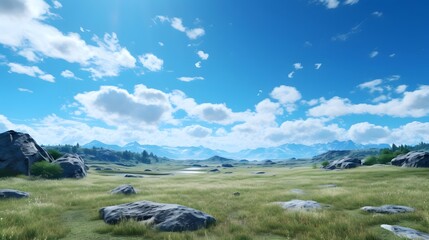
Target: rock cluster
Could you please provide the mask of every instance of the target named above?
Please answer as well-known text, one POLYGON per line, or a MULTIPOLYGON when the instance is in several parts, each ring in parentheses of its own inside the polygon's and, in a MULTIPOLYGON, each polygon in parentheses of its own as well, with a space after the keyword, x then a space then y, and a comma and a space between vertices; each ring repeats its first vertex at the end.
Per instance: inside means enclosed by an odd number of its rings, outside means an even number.
POLYGON ((353 168, 357 167, 361 165, 361 160, 357 158, 354 158, 347 157, 337 160, 331 162, 325 167, 324 168, 329 170, 340 169, 346 169, 353 168))
POLYGON ((429 152, 413 151, 403 155, 400 155, 391 160, 391 164, 396 166, 409 167, 423 168, 429 167, 429 152))
POLYGON ((124 195, 136 194, 136 192, 134 188, 130 185, 129 184, 125 184, 117 187, 112 190, 111 191, 112 194, 126 194, 124 195))

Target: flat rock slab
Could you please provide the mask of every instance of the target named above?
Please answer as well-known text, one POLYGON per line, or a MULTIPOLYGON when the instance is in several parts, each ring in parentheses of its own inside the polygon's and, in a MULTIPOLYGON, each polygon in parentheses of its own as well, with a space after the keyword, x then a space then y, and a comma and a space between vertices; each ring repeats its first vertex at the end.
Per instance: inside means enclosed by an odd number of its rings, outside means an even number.
POLYGON ((258 172, 253 172, 253 174, 265 174, 265 172, 263 171, 256 171, 258 172))
POLYGON ((126 194, 124 195, 136 194, 136 193, 135 189, 130 185, 126 184, 125 185, 121 185, 112 190, 111 191, 112 194, 126 194))
POLYGON ((285 202, 276 202, 276 204, 278 204, 283 208, 288 210, 297 211, 311 211, 321 209, 323 208, 321 204, 315 201, 309 200, 295 200, 297 199, 285 202))
POLYGON ((29 195, 29 193, 16 190, 10 189, 0 189, 0 199, 13 198, 27 198, 29 195))
POLYGON ((392 232, 396 235, 403 238, 419 240, 429 240, 429 234, 418 231, 413 229, 400 226, 396 225, 392 225, 382 224, 381 227, 387 230, 392 232))
POLYGON ((138 202, 128 203, 114 206, 110 206, 102 208, 99 211, 101 217, 107 224, 116 224, 124 220, 128 220, 143 221, 148 224, 153 225, 154 228, 160 231, 176 232, 183 231, 191 231, 207 227, 216 222, 216 219, 212 216, 195 209, 175 204, 169 204, 146 201, 140 201, 138 202))
POLYGON ((384 205, 379 207, 367 206, 362 207, 361 210, 372 213, 391 214, 404 213, 408 212, 412 212, 416 209, 410 207, 397 205, 384 205))

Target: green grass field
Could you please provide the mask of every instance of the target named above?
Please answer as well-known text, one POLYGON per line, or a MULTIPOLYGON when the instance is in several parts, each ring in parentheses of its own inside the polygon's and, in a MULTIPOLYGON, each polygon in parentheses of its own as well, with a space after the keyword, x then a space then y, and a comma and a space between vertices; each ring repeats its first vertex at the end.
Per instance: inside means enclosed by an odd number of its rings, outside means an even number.
MULTIPOLYGON (((234 174, 213 173, 194 174, 152 175, 141 178, 125 178, 121 175, 112 175, 90 171, 87 178, 79 180, 31 180, 24 178, 0 178, 0 188, 9 188, 30 192, 31 196, 27 199, 0 200, 0 239, 14 239, 18 240, 33 239, 235 239, 342 239, 399 239, 389 232, 380 228, 380 224, 400 225, 427 232, 429 228, 429 169, 407 169, 388 166, 382 167, 369 167, 340 171, 325 171, 308 167, 297 168, 279 167, 243 167, 230 169, 234 174), (114 226, 105 224, 97 215, 100 207, 136 201, 147 200, 158 202, 182 204, 208 213, 217 219, 217 224, 195 232, 167 233, 159 232, 137 222, 128 222, 114 226), (317 212, 288 212, 270 203, 278 201, 287 201, 292 199, 314 200, 331 206, 317 212), (416 208, 416 212, 394 215, 367 214, 358 209, 366 205, 378 206, 384 204, 397 204, 410 206, 416 208), (139 193, 132 196, 112 195, 108 192, 118 185, 128 183, 134 186, 139 193), (289 191, 293 189, 302 189, 305 193, 300 195, 289 191), (322 184, 336 184, 337 188, 322 188, 322 184), (266 171, 263 175, 251 174, 256 171, 266 171), (237 197, 232 194, 237 191, 242 194, 237 197)), ((173 167, 167 166, 156 166, 163 172, 168 172, 173 167)), ((135 172, 141 171, 142 169, 136 168, 135 172)))

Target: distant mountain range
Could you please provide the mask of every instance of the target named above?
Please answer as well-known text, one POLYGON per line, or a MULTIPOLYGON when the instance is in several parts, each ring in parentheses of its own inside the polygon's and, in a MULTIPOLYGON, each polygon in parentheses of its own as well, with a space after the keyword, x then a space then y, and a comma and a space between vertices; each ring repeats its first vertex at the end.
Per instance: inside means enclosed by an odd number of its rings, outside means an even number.
POLYGON ((238 152, 229 152, 221 150, 215 150, 201 146, 195 147, 174 147, 150 145, 142 145, 137 142, 132 142, 122 146, 107 144, 94 140, 82 146, 82 147, 89 148, 95 147, 109 149, 117 151, 122 151, 143 152, 143 150, 154 153, 158 156, 170 158, 170 159, 183 160, 193 159, 198 160, 206 159, 216 155, 239 160, 242 159, 254 160, 277 159, 304 158, 310 158, 316 155, 332 150, 358 150, 376 148, 386 148, 391 147, 387 144, 374 144, 366 145, 354 143, 353 141, 335 141, 324 144, 305 145, 299 144, 286 144, 276 147, 250 149, 242 150, 238 152))

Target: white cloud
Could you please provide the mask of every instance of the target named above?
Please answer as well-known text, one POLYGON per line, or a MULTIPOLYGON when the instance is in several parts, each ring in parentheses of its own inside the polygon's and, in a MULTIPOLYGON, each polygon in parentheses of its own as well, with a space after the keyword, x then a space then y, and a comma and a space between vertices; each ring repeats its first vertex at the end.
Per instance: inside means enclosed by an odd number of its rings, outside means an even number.
POLYGON ((162 69, 164 61, 153 54, 152 53, 148 53, 138 57, 143 66, 149 70, 150 71, 154 72, 159 71, 162 69))
POLYGON ((287 111, 289 112, 293 112, 294 111, 296 107, 295 103, 299 100, 301 99, 301 95, 299 91, 295 88, 290 86, 280 85, 282 86, 276 87, 274 88, 270 94, 270 96, 274 99, 278 100, 281 104, 285 106, 287 111))
POLYGON ((197 80, 204 80, 204 78, 202 77, 181 77, 177 78, 177 79, 184 82, 189 82, 197 80))
POLYGON ((203 60, 207 60, 209 58, 209 54, 204 52, 204 51, 199 50, 197 53, 198 56, 203 60))
POLYGON ((356 142, 363 143, 378 142, 379 139, 384 139, 389 136, 390 132, 390 130, 386 127, 377 126, 373 124, 366 122, 360 122, 362 123, 355 124, 350 127, 348 131, 349 136, 351 140, 356 142))
POLYGON ((41 74, 43 75, 39 75, 39 78, 46 81, 51 82, 55 82, 55 77, 53 75, 49 74, 41 74))
POLYGON ((18 91, 22 92, 33 93, 33 91, 25 88, 18 88, 18 91))
POLYGON ((204 138, 211 134, 212 132, 212 130, 208 128, 198 125, 192 125, 184 128, 184 131, 188 134, 193 137, 200 138, 204 138))
POLYGON ((405 92, 408 86, 406 85, 399 85, 395 90, 395 92, 399 94, 405 92))
POLYGON ((288 75, 288 78, 293 78, 294 76, 295 71, 291 71, 288 75))
POLYGON ((315 69, 318 70, 321 68, 322 64, 323 63, 315 63, 315 69))
POLYGON ((347 0, 343 3, 346 5, 353 5, 358 3, 360 1, 358 0, 347 0))
POLYGON ((65 78, 69 78, 79 80, 81 80, 81 78, 76 77, 74 74, 74 73, 69 70, 65 70, 61 72, 61 76, 65 78))
POLYGON ((198 38, 204 35, 205 34, 205 30, 202 28, 188 28, 183 25, 183 22, 181 18, 177 18, 177 17, 170 18, 166 16, 156 16, 155 19, 156 20, 160 21, 162 23, 166 22, 170 22, 172 27, 177 30, 186 34, 189 39, 193 40, 198 38))
POLYGON ((396 81, 400 79, 400 75, 392 75, 386 78, 388 81, 396 81))
POLYGON ((393 53, 388 56, 391 58, 392 58, 396 56, 396 55, 397 54, 393 53))
POLYGON ((199 61, 195 63, 195 67, 197 68, 201 68, 201 61, 199 61))
POLYGON ((164 45, 164 43, 162 42, 158 42, 159 46, 163 47, 164 45))
POLYGON ((349 99, 337 97, 337 96, 330 99, 313 108, 308 110, 308 115, 314 117, 320 117, 324 116, 331 117, 335 117, 352 114, 360 114, 385 115, 395 117, 423 117, 429 115, 429 106, 427 103, 429 100, 429 86, 423 85, 418 88, 418 89, 411 92, 404 92, 403 97, 401 98, 391 99, 390 101, 377 104, 367 104, 363 103, 359 104, 352 104, 349 99))
POLYGON ((172 108, 168 98, 168 95, 160 90, 148 88, 143 85, 136 85, 134 89, 134 93, 129 93, 127 90, 112 86, 102 86, 99 90, 77 94, 74 98, 81 106, 80 110, 85 113, 90 117, 101 120, 110 125, 118 126, 123 125, 155 125, 162 121, 168 121, 172 119, 171 114, 172 108))
POLYGON ((47 74, 41 70, 36 66, 26 66, 16 63, 10 63, 6 64, 8 65, 10 69, 9 72, 10 72, 27 75, 33 77, 37 77, 43 80, 50 82, 55 82, 55 78, 51 74, 47 74))
POLYGON ((382 102, 390 99, 389 98, 389 97, 385 95, 381 95, 377 97, 372 100, 372 102, 379 103, 377 102, 382 102))
POLYGON ((375 50, 373 51, 369 54, 370 59, 371 58, 376 58, 374 57, 378 56, 379 52, 375 50))
POLYGON ((367 89, 372 93, 377 91, 378 92, 383 92, 383 88, 380 86, 382 83, 382 79, 376 79, 371 81, 365 82, 357 86, 361 89, 367 89))
POLYGON ((294 63, 293 65, 296 71, 297 70, 303 69, 303 67, 301 63, 294 63))
POLYGON ((319 2, 326 6, 326 8, 330 9, 334 9, 338 7, 339 3, 339 1, 337 0, 319 0, 319 2))
POLYGON ((126 48, 121 47, 115 33, 109 34, 105 34, 102 41, 96 35, 92 39, 97 45, 90 45, 80 38, 79 34, 75 33, 70 33, 64 34, 57 29, 44 21, 55 15, 50 12, 50 6, 43 0, 18 0, 12 5, 6 5, 0 12, 0 32, 6 32, 9 34, 0 34, 0 43, 10 48, 26 58, 30 61, 36 61, 40 58, 45 57, 64 60, 71 63, 79 63, 83 69, 91 73, 93 78, 99 78, 109 76, 117 76, 122 69, 135 67, 135 58, 130 54, 126 48))
POLYGON ((54 8, 58 9, 63 7, 62 6, 62 5, 59 1, 55 0, 53 2, 54 8))
POLYGON ((373 16, 380 17, 384 14, 383 13, 379 11, 374 11, 372 14, 373 16))

